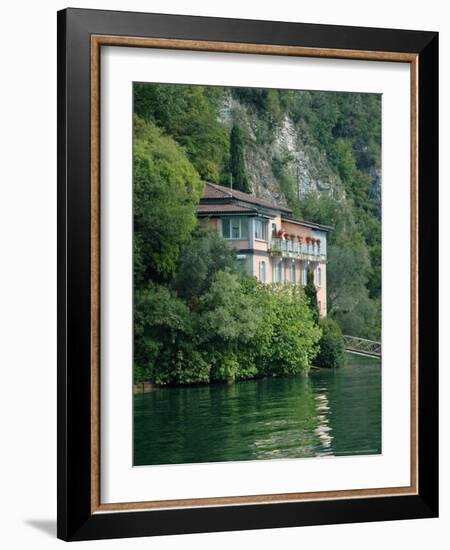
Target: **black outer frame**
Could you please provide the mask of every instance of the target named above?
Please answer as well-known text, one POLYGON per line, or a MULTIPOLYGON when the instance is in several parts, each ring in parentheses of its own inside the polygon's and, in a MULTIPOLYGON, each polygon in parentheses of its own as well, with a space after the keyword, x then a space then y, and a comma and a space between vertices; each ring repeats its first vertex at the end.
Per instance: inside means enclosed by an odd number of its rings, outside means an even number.
POLYGON ((77 9, 70 8, 58 12, 58 513, 57 536, 64 540, 78 540, 221 531, 434 517, 438 514, 438 155, 438 33, 430 32, 185 16, 77 9), (91 389, 90 354, 90 34, 100 34, 343 49, 411 53, 419 55, 419 98, 418 102, 419 162, 418 192, 419 196, 419 381, 419 495, 403 496, 175 509, 91 514, 91 480, 90 411, 91 389))

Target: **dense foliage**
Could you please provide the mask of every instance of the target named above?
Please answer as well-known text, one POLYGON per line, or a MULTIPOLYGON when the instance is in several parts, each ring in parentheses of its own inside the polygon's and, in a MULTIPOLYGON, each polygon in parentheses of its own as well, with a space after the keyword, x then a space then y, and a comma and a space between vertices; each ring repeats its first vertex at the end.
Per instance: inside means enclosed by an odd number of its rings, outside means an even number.
POLYGON ((134 234, 134 254, 135 282, 169 280, 174 274, 181 247, 189 240, 190 235, 196 224, 196 208, 203 190, 203 185, 198 174, 183 152, 170 137, 165 135, 153 124, 136 117, 134 123, 134 180, 133 184, 134 234))
POLYGON ((193 308, 173 291, 162 285, 152 285, 136 293, 135 308, 135 381, 149 380, 158 384, 185 384, 215 381, 232 381, 261 376, 307 373, 317 352, 321 331, 314 322, 301 290, 291 286, 250 284, 239 274, 226 271, 217 271, 208 291, 201 296, 193 308))
POLYGON ((242 131, 239 126, 233 125, 230 135, 230 168, 231 181, 234 188, 248 193, 251 192, 246 172, 244 154, 244 149, 242 131))
POLYGON ((162 129, 176 141, 183 149, 200 176, 205 180, 218 181, 224 166, 228 161, 229 149, 229 131, 218 121, 218 110, 223 97, 223 89, 216 87, 210 87, 156 84, 152 85, 136 83, 134 87, 134 112, 142 119, 152 122, 162 129))
POLYGON ((257 283, 256 288, 257 303, 262 310, 261 323, 247 352, 253 356, 260 374, 268 376, 275 376, 307 372, 318 351, 318 343, 321 332, 314 320, 313 315, 302 288, 297 286, 280 284, 264 285, 257 283))
POLYGON ((169 286, 151 282, 135 291, 135 353, 135 382, 149 380, 158 384, 188 384, 215 381, 231 381, 262 376, 272 376, 307 372, 318 350, 317 346, 321 332, 314 320, 306 298, 301 288, 287 285, 264 285, 233 270, 232 255, 225 242, 222 249, 216 232, 200 229, 180 255, 179 270, 169 286), (202 265, 196 266, 194 251, 197 247, 207 251, 202 261, 202 265), (185 279, 190 267, 198 267, 191 278, 185 279), (218 249, 219 257, 207 252, 218 249), (189 285, 189 281, 195 281, 195 285, 189 285))
POLYGON ((309 306, 312 312, 314 321, 317 323, 319 320, 319 316, 320 314, 318 304, 316 287, 314 281, 314 275, 312 270, 308 270, 307 275, 307 283, 305 287, 305 295, 309 306))
POLYGON ((337 368, 342 366, 345 362, 345 352, 344 343, 341 330, 338 324, 331 318, 320 319, 319 325, 322 331, 322 335, 319 344, 319 352, 315 360, 315 365, 324 368, 337 368))

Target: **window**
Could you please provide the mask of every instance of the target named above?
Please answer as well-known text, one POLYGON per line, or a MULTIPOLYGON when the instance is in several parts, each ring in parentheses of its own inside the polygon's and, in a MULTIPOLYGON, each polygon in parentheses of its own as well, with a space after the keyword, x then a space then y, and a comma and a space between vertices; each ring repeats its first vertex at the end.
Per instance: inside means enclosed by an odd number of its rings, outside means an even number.
POLYGON ((277 283, 283 282, 283 263, 284 262, 280 261, 275 265, 273 267, 273 281, 277 283))
POLYGON ((227 217, 222 219, 222 236, 226 239, 248 239, 248 218, 244 217, 227 217))
POLYGON ((262 220, 258 219, 254 219, 255 234, 255 238, 261 240, 266 240, 266 222, 262 220))
POLYGON ((231 238, 230 237, 230 218, 223 218, 222 221, 222 236, 227 239, 231 238))
POLYGON ((302 267, 301 275, 301 279, 302 285, 306 286, 307 282, 307 268, 304 264, 302 267))
POLYGON ((273 223, 271 224, 272 228, 272 233, 273 235, 277 235, 277 224, 275 223, 273 223))
POLYGON ((266 281, 266 262, 264 261, 260 261, 259 264, 259 280, 263 283, 267 282, 266 281))
POLYGON ((283 282, 284 280, 283 271, 283 263, 281 260, 278 264, 278 280, 279 282, 283 282))
POLYGON ((322 286, 322 271, 320 267, 318 267, 317 270, 317 286, 320 287, 322 286))
POLYGON ((291 266, 291 281, 292 283, 296 283, 296 267, 295 263, 292 263, 291 266))

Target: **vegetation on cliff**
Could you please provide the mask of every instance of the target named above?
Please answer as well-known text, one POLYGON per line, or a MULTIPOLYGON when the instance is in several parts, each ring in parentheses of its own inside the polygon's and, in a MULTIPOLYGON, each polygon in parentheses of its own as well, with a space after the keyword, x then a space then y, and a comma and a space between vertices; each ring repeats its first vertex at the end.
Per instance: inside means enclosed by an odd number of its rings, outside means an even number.
POLYGON ((232 128, 230 134, 230 158, 229 163, 230 183, 234 188, 247 193, 251 192, 246 171, 244 155, 244 149, 242 132, 239 126, 235 124, 232 128))

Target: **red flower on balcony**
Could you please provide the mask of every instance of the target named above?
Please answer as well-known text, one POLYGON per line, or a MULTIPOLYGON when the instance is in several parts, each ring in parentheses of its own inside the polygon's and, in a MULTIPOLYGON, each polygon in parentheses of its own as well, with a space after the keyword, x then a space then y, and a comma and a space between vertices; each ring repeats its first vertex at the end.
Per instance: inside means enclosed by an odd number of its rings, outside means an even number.
POLYGON ((295 234, 291 234, 290 237, 293 242, 295 239, 295 234))
POLYGON ((312 238, 308 236, 307 235, 306 240, 307 244, 310 244, 312 240, 312 238))

